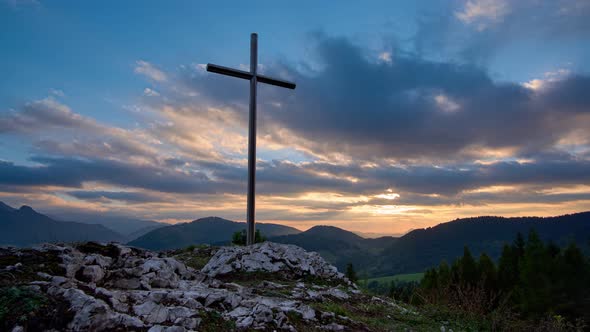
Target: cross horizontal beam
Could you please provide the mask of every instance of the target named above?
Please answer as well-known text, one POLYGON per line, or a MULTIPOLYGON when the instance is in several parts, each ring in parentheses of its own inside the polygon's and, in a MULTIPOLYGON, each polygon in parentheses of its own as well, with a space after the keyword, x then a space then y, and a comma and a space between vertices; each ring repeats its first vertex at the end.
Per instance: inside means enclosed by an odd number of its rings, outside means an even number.
MULTIPOLYGON (((206 69, 207 71, 224 75, 240 78, 242 79, 251 80, 253 76, 253 74, 249 72, 226 67, 213 64, 207 64, 206 69)), ((296 84, 288 81, 280 80, 268 77, 263 75, 257 74, 256 78, 258 82, 282 87, 291 89, 295 89, 296 84)))

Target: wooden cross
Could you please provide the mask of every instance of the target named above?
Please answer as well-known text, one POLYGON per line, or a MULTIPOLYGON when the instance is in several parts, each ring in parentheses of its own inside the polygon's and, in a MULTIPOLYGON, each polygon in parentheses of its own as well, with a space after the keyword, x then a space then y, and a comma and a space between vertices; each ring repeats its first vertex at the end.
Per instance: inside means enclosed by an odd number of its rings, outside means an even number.
POLYGON ((257 34, 252 32, 250 47, 250 72, 230 68, 212 64, 207 64, 207 71, 224 75, 250 80, 249 120, 248 151, 248 176, 247 199, 247 245, 254 245, 255 235, 255 182, 256 160, 256 119, 257 113, 256 109, 257 87, 257 82, 264 83, 291 89, 295 89, 296 85, 290 82, 276 79, 261 75, 257 73, 257 34))

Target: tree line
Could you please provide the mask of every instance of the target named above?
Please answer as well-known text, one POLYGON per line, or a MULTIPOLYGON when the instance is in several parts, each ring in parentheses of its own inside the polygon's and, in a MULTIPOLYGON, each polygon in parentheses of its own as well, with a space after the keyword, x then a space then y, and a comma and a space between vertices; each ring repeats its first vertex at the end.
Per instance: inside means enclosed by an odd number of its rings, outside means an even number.
POLYGON ((383 285, 368 285, 370 290, 385 293, 397 299, 424 307, 444 308, 455 313, 463 313, 486 321, 486 327, 498 330, 515 328, 541 330, 542 325, 549 330, 559 330, 559 326, 576 330, 586 328, 585 322, 590 322, 590 260, 574 242, 563 249, 551 242, 544 243, 535 231, 531 230, 526 239, 520 232, 512 243, 504 245, 499 259, 496 263, 484 252, 477 258, 473 256, 468 248, 464 247, 463 256, 449 264, 443 260, 438 267, 427 270, 419 283, 392 282, 385 290, 383 285))

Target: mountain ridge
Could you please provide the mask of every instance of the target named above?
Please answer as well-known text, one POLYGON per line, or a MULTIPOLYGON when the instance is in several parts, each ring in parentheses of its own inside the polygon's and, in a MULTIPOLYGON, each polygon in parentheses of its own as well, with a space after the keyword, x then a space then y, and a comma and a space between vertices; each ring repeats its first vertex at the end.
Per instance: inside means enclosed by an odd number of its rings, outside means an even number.
POLYGON ((19 209, 15 209, 5 204, 0 202, 0 245, 27 246, 35 245, 45 242, 68 242, 94 240, 95 241, 119 241, 123 240, 123 236, 101 225, 91 225, 68 221, 61 221, 55 220, 43 214, 39 213, 29 206, 23 205, 19 209))
MULTIPOLYGON (((231 241, 231 237, 234 232, 240 231, 246 229, 246 223, 233 221, 219 217, 212 216, 201 218, 188 222, 165 226, 149 232, 132 241, 128 242, 129 245, 155 250, 174 249, 196 244, 227 244, 231 241)), ((292 234, 301 232, 300 230, 290 227, 276 224, 266 223, 257 223, 256 226, 265 236, 270 237, 277 235, 292 234)))

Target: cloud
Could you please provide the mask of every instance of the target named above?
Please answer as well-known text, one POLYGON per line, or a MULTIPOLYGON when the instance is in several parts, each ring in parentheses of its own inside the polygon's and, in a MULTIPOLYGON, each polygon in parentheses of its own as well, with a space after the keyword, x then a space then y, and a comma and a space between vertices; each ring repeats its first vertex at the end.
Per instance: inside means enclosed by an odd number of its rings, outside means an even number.
MULTIPOLYGON (((370 61, 361 48, 342 38, 319 38, 316 53, 322 68, 311 75, 304 75, 289 65, 277 64, 268 67, 268 72, 293 78, 299 85, 294 92, 268 87, 260 87, 261 100, 265 100, 268 105, 260 105, 261 135, 282 146, 288 146, 315 157, 337 155, 347 159, 373 161, 387 158, 401 162, 424 159, 444 162, 496 157, 499 151, 511 151, 511 154, 534 153, 554 148, 562 138, 584 127, 588 122, 562 108, 570 101, 581 100, 580 114, 588 111, 582 86, 586 76, 564 78, 554 82, 541 92, 533 93, 528 88, 516 83, 495 82, 485 70, 476 66, 427 60, 415 55, 397 55, 390 64, 370 61), (280 104, 280 108, 271 108, 274 102, 280 104), (558 101, 558 96, 566 97, 558 101)), ((234 113, 239 125, 243 126, 247 87, 237 81, 202 75, 187 76, 183 78, 186 85, 199 93, 199 101, 224 110, 229 117, 234 113)))
MULTIPOLYGON (((390 222, 392 215, 407 221, 435 214, 439 220, 462 213, 482 213, 502 206, 509 213, 531 211, 533 204, 573 209, 588 203, 590 188, 575 192, 572 187, 590 184, 590 98, 590 76, 573 72, 547 73, 534 82, 497 82, 483 66, 429 58, 394 48, 379 57, 348 39, 320 36, 312 43, 313 63, 273 62, 264 66, 268 74, 295 81, 298 85, 295 92, 263 85, 259 86, 259 157, 257 175, 259 217, 269 220, 315 221, 322 219, 363 221, 368 217, 390 222), (565 192, 551 192, 556 187, 566 187, 565 192)), ((17 137, 30 145, 33 157, 25 162, 0 161, 0 196, 62 207, 73 206, 107 210, 128 208, 127 213, 139 213, 143 218, 169 219, 194 218, 196 214, 221 214, 242 219, 246 181, 248 82, 207 74, 197 65, 180 66, 179 72, 164 72, 141 60, 136 71, 159 85, 144 89, 138 112, 132 114, 138 122, 133 128, 122 128, 84 116, 52 98, 37 100, 0 115, 0 135, 17 137)), ((502 18, 510 21, 513 9, 502 18)), ((490 27, 482 35, 501 27, 490 27)))
POLYGON ((82 200, 99 201, 109 201, 114 200, 119 201, 123 201, 127 203, 138 203, 155 202, 162 201, 162 197, 157 195, 140 192, 120 191, 103 191, 99 190, 97 191, 79 190, 77 191, 69 191, 65 193, 68 195, 82 200))
POLYGON ((535 91, 547 88, 548 85, 552 83, 558 82, 566 78, 570 75, 570 70, 566 69, 558 69, 560 70, 545 72, 543 78, 539 78, 533 79, 523 83, 522 85, 527 88, 535 91))
POLYGON ((27 133, 28 132, 33 132, 41 128, 69 128, 73 127, 93 131, 97 130, 99 127, 95 121, 73 112, 68 106, 61 103, 50 97, 36 101, 27 103, 20 112, 14 111, 0 116, 0 133, 17 132, 27 133))
POLYGON ((45 186, 55 186, 79 188, 86 182, 97 182, 135 188, 141 188, 163 192, 188 193, 195 193, 199 192, 212 193, 225 190, 223 183, 214 183, 204 174, 198 171, 186 172, 181 172, 174 170, 169 170, 151 165, 139 165, 109 160, 88 160, 69 158, 58 158, 36 157, 32 159, 39 166, 20 166, 10 162, 0 162, 0 183, 6 185, 45 186))
POLYGON ((57 96, 58 97, 65 97, 65 93, 61 90, 59 89, 55 89, 51 88, 49 92, 53 95, 57 96))
POLYGON ((155 97, 160 96, 159 92, 155 90, 149 88, 145 88, 143 92, 145 96, 151 97, 155 97))
MULTIPOLYGON (((544 1, 532 0, 508 1, 504 0, 468 0, 443 2, 434 9, 423 14, 416 20, 417 30, 412 39, 415 52, 429 58, 472 63, 484 66, 495 63, 498 55, 504 55, 509 52, 514 55, 518 53, 519 46, 526 45, 526 49, 559 49, 574 59, 582 59, 588 56, 588 48, 583 46, 582 40, 587 40, 590 35, 590 21, 586 20, 590 12, 590 6, 587 1, 573 0, 544 1)), ((527 58, 519 61, 527 61, 531 58, 538 61, 545 61, 546 52, 536 53, 527 53, 527 58)), ((500 61, 506 61, 503 57, 500 61)))
POLYGON ((164 82, 168 80, 167 76, 164 72, 157 68, 152 64, 146 61, 142 60, 138 60, 134 69, 135 73, 143 75, 157 82, 164 82))
POLYGON ((508 4, 505 0, 468 0, 465 4, 463 9, 454 13, 458 19, 467 24, 474 24, 479 31, 486 29, 490 25, 502 21, 503 17, 511 10, 508 4))

